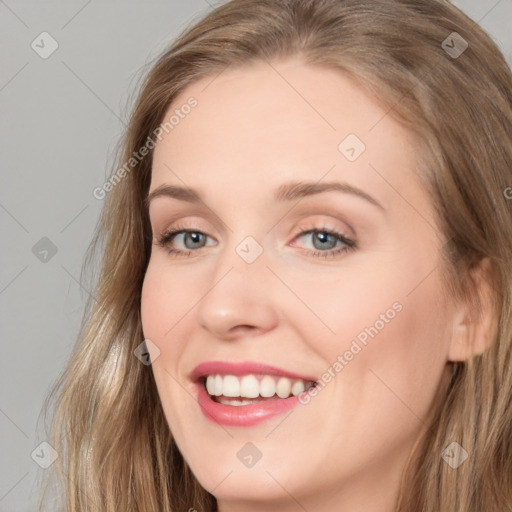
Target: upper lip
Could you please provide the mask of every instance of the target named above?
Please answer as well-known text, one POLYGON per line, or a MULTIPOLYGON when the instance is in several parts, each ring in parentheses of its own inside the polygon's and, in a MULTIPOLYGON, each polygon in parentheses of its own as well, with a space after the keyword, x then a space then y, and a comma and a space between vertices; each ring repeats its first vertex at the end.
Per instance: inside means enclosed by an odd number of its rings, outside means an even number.
POLYGON ((259 362, 244 361, 240 362, 220 361, 206 361, 196 366, 192 371, 190 375, 191 380, 197 381, 203 377, 216 374, 227 375, 233 375, 237 376, 255 374, 264 374, 288 377, 292 379, 303 379, 301 380, 316 382, 317 378, 310 376, 296 373, 274 366, 259 362))

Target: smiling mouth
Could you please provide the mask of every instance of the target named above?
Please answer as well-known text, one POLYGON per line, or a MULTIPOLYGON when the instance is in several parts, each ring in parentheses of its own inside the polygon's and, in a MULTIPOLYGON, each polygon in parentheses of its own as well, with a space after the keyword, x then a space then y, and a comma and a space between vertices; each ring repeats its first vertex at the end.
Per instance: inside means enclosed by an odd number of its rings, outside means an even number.
POLYGON ((283 400, 293 397, 295 397, 311 388, 316 386, 317 382, 300 379, 261 374, 250 374, 242 376, 215 374, 202 377, 202 383, 212 401, 225 405, 236 406, 241 406, 270 401, 283 400))

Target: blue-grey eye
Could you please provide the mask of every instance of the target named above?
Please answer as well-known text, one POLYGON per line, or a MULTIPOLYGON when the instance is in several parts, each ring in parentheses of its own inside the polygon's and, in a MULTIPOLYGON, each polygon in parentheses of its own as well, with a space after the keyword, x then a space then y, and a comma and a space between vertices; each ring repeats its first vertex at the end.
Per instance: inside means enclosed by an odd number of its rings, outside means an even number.
POLYGON ((336 235, 330 233, 322 232, 312 232, 313 236, 313 245, 315 249, 331 249, 335 247, 339 239, 336 235), (319 242, 318 245, 314 242, 319 242))
POLYGON ((184 237, 183 241, 183 245, 188 249, 195 249, 203 247, 206 241, 206 237, 203 233, 190 231, 186 231, 176 235, 176 239, 177 238, 183 235, 184 237), (188 243, 186 242, 190 242, 190 246, 188 243))

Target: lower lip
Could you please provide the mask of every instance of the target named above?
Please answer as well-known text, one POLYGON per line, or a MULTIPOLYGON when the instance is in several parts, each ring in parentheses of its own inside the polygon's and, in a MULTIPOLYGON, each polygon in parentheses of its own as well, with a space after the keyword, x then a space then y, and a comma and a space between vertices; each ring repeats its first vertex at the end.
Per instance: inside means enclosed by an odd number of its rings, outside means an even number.
POLYGON ((290 410, 297 406, 300 402, 298 396, 294 396, 284 399, 277 399, 260 402, 248 405, 234 406, 226 405, 212 400, 203 383, 197 383, 198 392, 197 394, 200 407, 204 415, 210 420, 218 424, 229 426, 240 426, 244 427, 253 426, 265 422, 271 418, 290 410))

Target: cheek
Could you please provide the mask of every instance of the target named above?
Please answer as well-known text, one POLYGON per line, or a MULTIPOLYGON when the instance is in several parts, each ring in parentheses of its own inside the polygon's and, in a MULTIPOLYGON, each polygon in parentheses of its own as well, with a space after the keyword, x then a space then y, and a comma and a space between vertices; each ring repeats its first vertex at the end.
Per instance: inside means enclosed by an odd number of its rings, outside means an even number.
MULTIPOLYGON (((364 453, 382 454, 382 443, 400 453, 400 447, 414 439, 430 411, 446 365, 446 350, 448 335, 446 309, 439 300, 439 280, 436 272, 411 294, 412 287, 397 276, 380 270, 380 279, 375 275, 365 280, 349 277, 343 280, 346 290, 338 283, 309 295, 311 307, 318 307, 323 303, 323 319, 336 331, 335 335, 325 336, 315 345, 326 364, 321 380, 326 383, 318 395, 317 406, 319 410, 329 410, 329 415, 324 416, 322 428, 326 438, 334 439, 331 446, 356 460, 364 453), (343 440, 338 440, 341 427, 349 439, 365 439, 348 448, 343 440)), ((308 342, 312 345, 323 327, 318 321, 315 328, 309 327, 308 342)))
POLYGON ((150 261, 143 283, 141 295, 141 319, 144 338, 149 340, 159 348, 159 354, 157 358, 152 360, 152 370, 165 415, 169 422, 169 426, 174 433, 179 435, 185 428, 182 421, 188 407, 193 405, 190 399, 190 390, 186 390, 180 382, 183 378, 179 371, 179 364, 186 349, 188 336, 184 330, 187 326, 187 313, 195 301, 192 296, 198 296, 192 289, 180 280, 179 271, 166 271, 165 266, 150 261))
POLYGON ((295 291, 299 297, 307 298, 307 306, 318 318, 308 314, 307 322, 303 313, 295 316, 295 323, 309 343, 325 362, 326 380, 336 381, 327 394, 336 393, 343 403, 352 403, 355 410, 369 399, 373 403, 383 403, 391 410, 404 407, 402 400, 420 414, 425 415, 445 369, 450 338, 448 309, 442 290, 439 271, 431 272, 432 261, 415 254, 398 263, 396 253, 386 265, 386 257, 379 258, 380 265, 359 263, 357 267, 346 267, 335 277, 334 272, 315 275, 314 279, 295 280, 295 291), (333 379, 332 374, 343 376, 333 379))
POLYGON ((434 349, 441 348, 448 321, 447 308, 444 301, 439 270, 432 271, 435 266, 435 254, 415 250, 413 244, 406 249, 365 254, 341 264, 339 270, 331 268, 317 273, 312 277, 298 279, 291 274, 287 276, 288 282, 294 282, 296 294, 305 301, 318 320, 309 315, 309 333, 322 333, 322 342, 317 345, 330 357, 350 348, 352 341, 357 339, 363 347, 369 347, 371 340, 380 339, 383 350, 402 350, 395 355, 413 356, 416 352, 422 356, 429 353, 435 358, 434 349), (385 345, 383 340, 390 340, 385 345))
POLYGON ((150 339, 159 346, 160 350, 166 350, 170 344, 164 341, 173 340, 173 345, 180 340, 175 334, 194 302, 193 298, 198 296, 200 290, 193 290, 193 283, 180 278, 179 270, 170 270, 156 261, 150 261, 147 269, 142 288, 141 297, 141 318, 144 336, 150 339))
POLYGON ((175 418, 176 414, 172 411, 173 403, 172 398, 181 397, 183 390, 176 382, 183 379, 179 364, 185 352, 189 336, 187 331, 190 310, 197 298, 199 291, 194 292, 190 286, 185 286, 184 279, 179 277, 179 272, 166 270, 164 266, 150 262, 144 280, 141 295, 141 319, 144 338, 150 340, 158 349, 158 356, 155 360, 152 356, 152 370, 165 413, 168 418, 175 418))
POLYGON ((345 378, 350 387, 359 389, 353 395, 363 404, 365 396, 375 406, 376 420, 390 414, 400 419, 405 429, 406 424, 413 426, 417 423, 417 418, 426 418, 446 366, 449 336, 447 308, 439 298, 440 285, 437 274, 434 274, 417 289, 404 293, 403 284, 375 292, 373 298, 361 293, 352 300, 365 305, 358 311, 355 307, 351 316, 346 315, 347 323, 351 320, 348 336, 342 340, 347 349, 359 345, 361 350, 346 369, 345 378))
POLYGON ((141 317, 143 332, 146 339, 150 339, 162 349, 159 342, 170 325, 167 320, 167 316, 162 314, 165 310, 174 311, 173 294, 168 292, 161 279, 159 280, 150 263, 147 270, 142 287, 141 298, 141 317))

